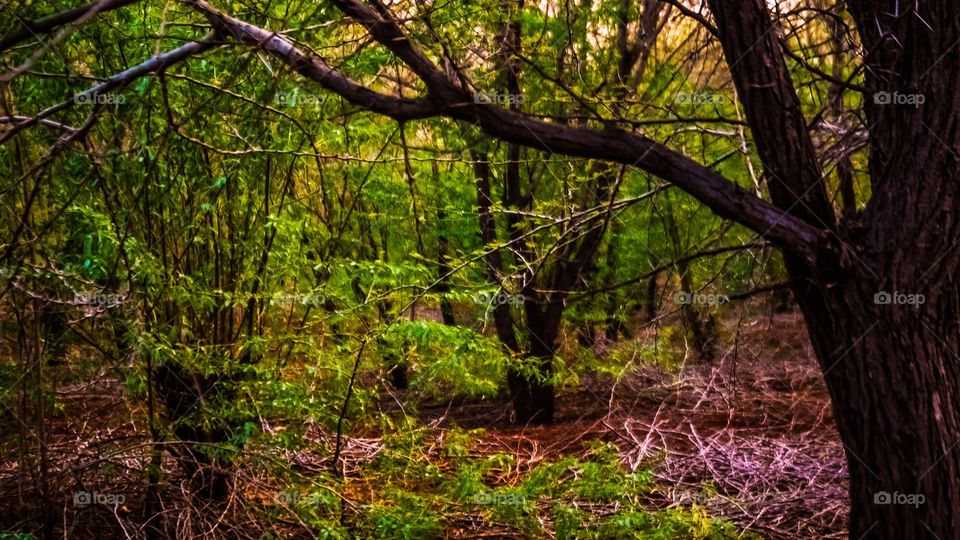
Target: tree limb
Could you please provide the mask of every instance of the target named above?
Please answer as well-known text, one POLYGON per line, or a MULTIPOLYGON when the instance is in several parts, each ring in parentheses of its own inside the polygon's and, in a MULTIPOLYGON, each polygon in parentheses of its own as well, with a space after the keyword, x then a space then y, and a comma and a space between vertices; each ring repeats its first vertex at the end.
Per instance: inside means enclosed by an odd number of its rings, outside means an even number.
POLYGON ((115 74, 84 92, 75 95, 67 100, 52 106, 21 122, 14 124, 12 128, 0 135, 0 145, 8 140, 17 133, 33 125, 44 122, 46 118, 77 103, 81 97, 93 97, 125 87, 135 80, 150 73, 162 70, 185 59, 215 47, 220 44, 213 32, 197 41, 189 42, 176 48, 154 57, 119 73, 115 74))
POLYGON ((475 103, 471 92, 458 81, 448 77, 425 57, 403 34, 395 20, 384 18, 381 13, 357 2, 333 0, 334 4, 366 27, 371 36, 405 62, 427 85, 429 98, 403 99, 374 92, 346 78, 321 60, 307 55, 281 36, 225 15, 202 0, 182 0, 204 14, 214 27, 248 44, 260 47, 289 65, 298 72, 359 106, 400 120, 440 116, 475 124, 488 134, 505 141, 559 154, 609 161, 638 167, 679 187, 699 200, 720 216, 744 225, 798 256, 811 261, 815 259, 824 237, 823 232, 802 219, 788 214, 699 163, 643 136, 613 128, 595 129, 543 122, 489 103, 475 103))
POLYGON ((100 13, 104 12, 137 2, 139 0, 108 0, 105 4, 100 6, 95 2, 67 10, 33 21, 25 21, 17 28, 8 32, 0 37, 0 53, 20 43, 38 35, 48 33, 62 26, 79 19, 92 9, 97 8, 100 13))
POLYGON ((831 229, 836 229, 836 219, 822 179, 822 172, 810 137, 799 101, 783 56, 780 39, 764 0, 708 0, 717 25, 719 38, 740 99, 743 104, 758 152, 766 173, 772 201, 780 208, 806 221, 831 229))

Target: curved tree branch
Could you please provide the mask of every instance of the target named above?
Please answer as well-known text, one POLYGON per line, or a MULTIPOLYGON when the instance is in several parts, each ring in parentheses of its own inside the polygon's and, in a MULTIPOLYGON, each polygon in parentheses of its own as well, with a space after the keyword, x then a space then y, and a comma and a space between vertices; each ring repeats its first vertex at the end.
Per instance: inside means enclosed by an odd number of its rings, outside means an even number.
POLYGON ((221 43, 216 39, 216 34, 212 32, 199 40, 186 43, 176 48, 151 58, 137 65, 115 74, 84 92, 75 95, 67 100, 52 106, 21 122, 14 124, 12 128, 0 135, 0 145, 21 131, 35 124, 43 124, 45 119, 58 112, 67 109, 82 99, 90 98, 125 87, 135 80, 148 74, 159 71, 195 55, 215 47, 221 43))
POLYGON ((98 13, 104 12, 137 2, 138 0, 108 0, 105 4, 99 5, 95 2, 67 10, 33 21, 25 21, 17 28, 8 32, 0 37, 0 53, 22 42, 54 30, 79 19, 96 7, 98 13))
POLYGON ((823 181, 822 172, 806 124, 798 97, 785 62, 777 28, 771 19, 765 0, 708 0, 717 25, 719 38, 739 97, 743 104, 756 146, 766 174, 772 200, 780 208, 806 221, 831 229, 836 229, 836 218, 823 181))
POLYGON ((203 0, 182 0, 200 11, 219 32, 230 35, 247 44, 259 47, 286 63, 299 73, 357 105, 399 120, 440 116, 475 124, 488 134, 505 141, 558 154, 609 161, 638 167, 675 185, 695 197, 720 216, 744 225, 796 255, 810 261, 816 259, 823 242, 824 232, 800 218, 790 215, 701 164, 641 135, 613 128, 595 129, 545 122, 487 103, 475 103, 471 91, 436 67, 403 33, 396 21, 382 16, 385 11, 347 0, 333 0, 335 5, 366 27, 371 36, 401 59, 426 83, 429 93, 427 98, 405 99, 374 92, 343 76, 324 61, 303 52, 282 36, 238 20, 215 9, 203 0))

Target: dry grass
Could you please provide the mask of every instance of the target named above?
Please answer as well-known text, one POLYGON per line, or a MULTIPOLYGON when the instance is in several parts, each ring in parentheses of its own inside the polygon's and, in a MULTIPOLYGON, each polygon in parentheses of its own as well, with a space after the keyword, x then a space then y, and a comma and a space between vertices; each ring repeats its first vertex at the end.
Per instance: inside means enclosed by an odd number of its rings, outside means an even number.
MULTIPOLYGON (((830 406, 798 315, 778 315, 746 325, 728 324, 724 334, 732 336, 721 359, 709 366, 688 362, 679 373, 646 366, 617 381, 601 376, 585 377, 582 385, 558 396, 558 423, 545 427, 509 426, 509 401, 443 403, 419 407, 421 419, 433 432, 422 451, 424 460, 446 468, 441 448, 452 424, 487 429, 471 451, 474 458, 504 453, 514 456, 510 469, 496 471, 492 483, 511 486, 540 463, 568 455, 580 455, 585 440, 598 438, 618 443, 627 469, 650 468, 660 488, 649 502, 652 508, 695 504, 770 538, 844 538, 847 510, 845 458, 833 424, 830 406)), ((93 382, 63 388, 57 393, 64 410, 47 422, 47 485, 44 491, 34 472, 22 471, 20 464, 34 456, 17 456, 14 448, 3 449, 0 465, 0 526, 10 529, 28 529, 49 518, 63 524, 61 534, 70 538, 104 537, 139 538, 144 536, 145 469, 152 452, 143 410, 132 407, 118 381, 102 376, 93 382), (75 507, 71 496, 78 490, 125 495, 124 505, 75 507)), ((226 500, 205 503, 190 495, 192 482, 177 460, 166 456, 157 499, 165 530, 179 538, 259 538, 265 529, 283 538, 310 538, 309 529, 291 512, 281 512, 267 524, 263 522, 263 507, 275 505, 286 480, 275 477, 279 468, 304 479, 330 468, 331 435, 313 424, 306 430, 304 450, 283 452, 249 447, 228 474, 233 490, 226 500)), ((341 499, 346 514, 357 514, 360 505, 376 500, 379 487, 363 477, 362 468, 385 449, 376 432, 347 437, 343 451, 345 482, 333 494, 341 499)), ((451 538, 516 537, 509 527, 485 523, 478 515, 459 513, 449 517, 451 538)), ((264 422, 261 427, 266 433, 284 428, 264 422)), ((592 509, 601 515, 609 509, 592 509)))
POLYGON ((651 369, 647 378, 630 377, 615 390, 605 425, 619 436, 628 468, 653 465, 656 476, 666 488, 665 504, 698 504, 744 527, 762 532, 772 538, 845 538, 847 502, 847 475, 842 444, 834 427, 829 399, 800 320, 796 315, 782 315, 747 326, 728 346, 724 357, 710 365, 689 364, 678 376, 666 376, 651 369))

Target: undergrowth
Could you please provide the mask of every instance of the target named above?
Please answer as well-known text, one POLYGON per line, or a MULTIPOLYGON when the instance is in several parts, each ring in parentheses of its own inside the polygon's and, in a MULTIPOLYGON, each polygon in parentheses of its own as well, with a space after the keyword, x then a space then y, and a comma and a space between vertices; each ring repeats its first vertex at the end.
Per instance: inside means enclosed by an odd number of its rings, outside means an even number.
POLYGON ((649 470, 630 472, 623 468, 616 445, 601 441, 588 441, 577 455, 550 460, 533 460, 503 453, 480 452, 476 443, 485 436, 484 430, 436 430, 424 427, 412 427, 384 435, 378 454, 341 480, 324 472, 279 492, 272 503, 265 504, 263 511, 275 519, 285 513, 308 526, 318 538, 423 539, 457 537, 465 530, 497 532, 514 537, 573 539, 699 539, 754 538, 720 517, 709 515, 704 508, 694 505, 658 509, 653 502, 658 499, 658 488, 649 470))

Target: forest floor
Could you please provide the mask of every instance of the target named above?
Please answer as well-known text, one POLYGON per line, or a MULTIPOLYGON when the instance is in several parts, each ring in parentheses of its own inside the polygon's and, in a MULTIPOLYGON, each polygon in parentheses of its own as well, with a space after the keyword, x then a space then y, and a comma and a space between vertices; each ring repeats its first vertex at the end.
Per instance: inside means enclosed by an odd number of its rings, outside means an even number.
POLYGON ((519 457, 518 475, 541 461, 581 453, 584 441, 599 439, 614 442, 620 448, 623 465, 632 471, 650 467, 660 488, 650 502, 659 507, 700 505, 712 515, 721 515, 742 527, 772 538, 846 538, 847 498, 847 472, 842 444, 835 429, 829 397, 799 314, 772 314, 725 332, 732 335, 721 358, 709 364, 688 363, 678 373, 647 366, 618 381, 602 375, 583 381, 580 387, 559 393, 557 422, 548 426, 516 426, 508 423, 509 404, 478 403, 438 404, 430 408, 421 407, 423 421, 440 426, 485 427, 485 434, 477 448, 490 454, 505 452, 519 457))
MULTIPOLYGON (((830 403, 798 314, 769 314, 751 321, 724 322, 724 355, 709 364, 686 362, 676 370, 644 365, 621 377, 584 373, 579 384, 558 393, 556 422, 548 426, 511 425, 508 399, 420 404, 416 413, 428 432, 406 456, 400 483, 410 489, 427 477, 456 477, 455 464, 491 462, 506 454, 510 461, 486 470, 484 481, 497 487, 516 486, 545 465, 569 458, 588 460, 596 451, 596 440, 612 443, 625 471, 650 473, 653 488, 643 490, 643 505, 651 509, 697 509, 767 538, 844 538, 847 512, 846 473, 843 448, 834 428, 830 403), (471 436, 460 454, 450 452, 451 442, 467 433, 471 436)), ((103 377, 85 383, 65 386, 56 392, 59 411, 45 422, 47 444, 36 466, 48 470, 45 488, 36 477, 19 473, 22 457, 12 448, 3 449, 8 459, 0 463, 0 530, 34 530, 41 521, 62 523, 55 535, 67 538, 140 538, 143 533, 145 470, 152 445, 142 409, 132 404, 118 379, 103 377), (76 491, 123 495, 122 505, 76 505, 76 491)), ((165 460, 155 511, 181 539, 216 531, 221 538, 310 538, 307 514, 269 511, 277 499, 279 470, 320 479, 331 466, 332 433, 312 424, 303 436, 308 448, 292 451, 250 447, 231 471, 232 494, 226 501, 192 502, 187 474, 172 460, 165 460), (266 519, 272 532, 263 534, 266 519)), ((371 462, 384 467, 383 456, 395 456, 381 435, 371 432, 346 436, 342 454, 345 477, 341 492, 324 488, 343 501, 333 505, 341 517, 369 507, 385 479, 369 475, 371 462)), ((519 529, 504 520, 442 504, 443 511, 456 517, 419 535, 405 528, 405 537, 512 538, 561 536, 542 523, 519 529)), ((618 504, 574 503, 577 512, 614 513, 618 504)), ((525 518, 543 522, 558 519, 539 517, 536 509, 525 518)), ((31 537, 0 534, 4 540, 31 537)), ((574 475, 557 476, 559 483, 578 476, 574 475)), ((282 431, 284 427, 265 425, 266 430, 282 431)))

